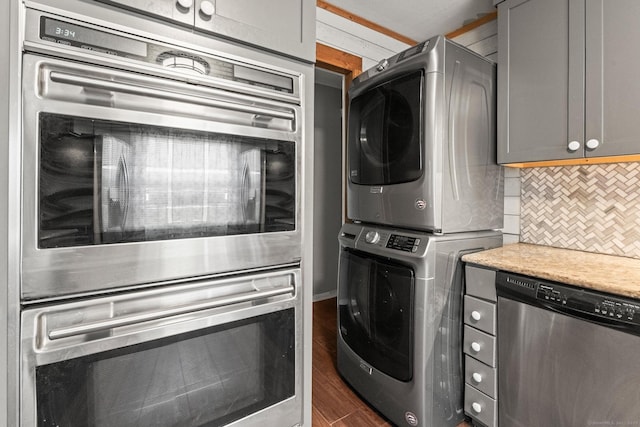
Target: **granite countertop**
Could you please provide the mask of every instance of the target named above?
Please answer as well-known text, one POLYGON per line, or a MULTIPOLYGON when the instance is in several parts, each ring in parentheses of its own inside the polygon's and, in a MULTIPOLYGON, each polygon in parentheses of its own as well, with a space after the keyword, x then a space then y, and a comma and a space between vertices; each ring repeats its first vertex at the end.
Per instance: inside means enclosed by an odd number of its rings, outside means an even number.
POLYGON ((598 254, 531 244, 517 243, 497 248, 465 255, 461 259, 466 262, 501 270, 579 286, 640 299, 640 259, 598 254))

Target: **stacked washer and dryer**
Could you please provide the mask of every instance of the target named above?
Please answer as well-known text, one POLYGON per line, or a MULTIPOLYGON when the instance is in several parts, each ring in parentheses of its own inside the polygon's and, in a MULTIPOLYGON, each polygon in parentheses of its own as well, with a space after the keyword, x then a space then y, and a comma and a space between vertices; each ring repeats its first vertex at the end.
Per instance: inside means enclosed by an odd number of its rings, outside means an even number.
POLYGON ((503 178, 501 168, 496 164, 495 121, 495 65, 477 54, 438 35, 383 61, 354 80, 349 92, 347 217, 352 221, 344 224, 339 235, 340 249, 338 288, 338 370, 345 380, 369 403, 397 426, 455 427, 463 418, 462 320, 463 271, 459 257, 467 253, 502 245, 503 203, 503 178))

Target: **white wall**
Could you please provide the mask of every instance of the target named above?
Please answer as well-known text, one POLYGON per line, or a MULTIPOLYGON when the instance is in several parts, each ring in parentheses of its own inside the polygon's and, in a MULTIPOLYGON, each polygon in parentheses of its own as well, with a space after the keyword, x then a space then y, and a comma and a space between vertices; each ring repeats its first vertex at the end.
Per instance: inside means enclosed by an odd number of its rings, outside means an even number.
POLYGON ((362 58, 364 71, 376 65, 380 61, 406 49, 409 45, 335 14, 321 8, 316 7, 316 34, 317 42, 362 58))
POLYGON ((498 45, 497 38, 497 20, 493 20, 451 39, 454 41, 484 56, 493 61, 497 61, 497 49, 498 45))
POLYGON ((503 244, 516 243, 519 241, 520 235, 521 197, 521 188, 520 169, 510 168, 504 168, 505 183, 504 190, 504 215, 503 244))
POLYGON ((333 297, 337 294, 338 258, 339 249, 338 236, 342 223, 342 177, 343 173, 342 152, 343 139, 342 134, 343 125, 342 121, 343 99, 342 93, 343 79, 341 74, 336 82, 334 73, 324 70, 316 70, 314 109, 315 113, 314 136, 314 228, 313 232, 314 250, 313 262, 314 266, 313 283, 313 293, 314 301, 333 297))

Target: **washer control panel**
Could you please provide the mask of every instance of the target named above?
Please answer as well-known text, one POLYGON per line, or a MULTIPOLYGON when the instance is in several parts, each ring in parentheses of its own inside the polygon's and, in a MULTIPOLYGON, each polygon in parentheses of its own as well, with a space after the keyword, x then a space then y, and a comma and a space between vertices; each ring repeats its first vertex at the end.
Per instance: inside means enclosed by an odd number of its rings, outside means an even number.
POLYGON ((391 234, 387 242, 386 247, 390 249, 394 249, 409 252, 417 252, 421 239, 419 238, 406 236, 395 234, 391 234))
POLYGON ((375 246, 385 251, 389 250, 415 254, 419 253, 420 245, 425 246, 428 242, 429 238, 425 235, 410 235, 400 234, 382 229, 376 228, 365 228, 358 238, 361 244, 364 243, 367 247, 371 246, 375 246))

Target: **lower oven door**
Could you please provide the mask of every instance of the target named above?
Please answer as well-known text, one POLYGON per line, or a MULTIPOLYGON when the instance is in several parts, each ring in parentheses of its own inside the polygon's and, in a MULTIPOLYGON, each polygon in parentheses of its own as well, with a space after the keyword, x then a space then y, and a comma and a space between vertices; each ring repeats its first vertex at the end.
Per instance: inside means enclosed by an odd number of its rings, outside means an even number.
POLYGON ((215 281, 196 282, 160 289, 27 309, 22 314, 22 426, 159 426, 293 426, 302 424, 301 295, 299 270, 293 269, 215 281))

